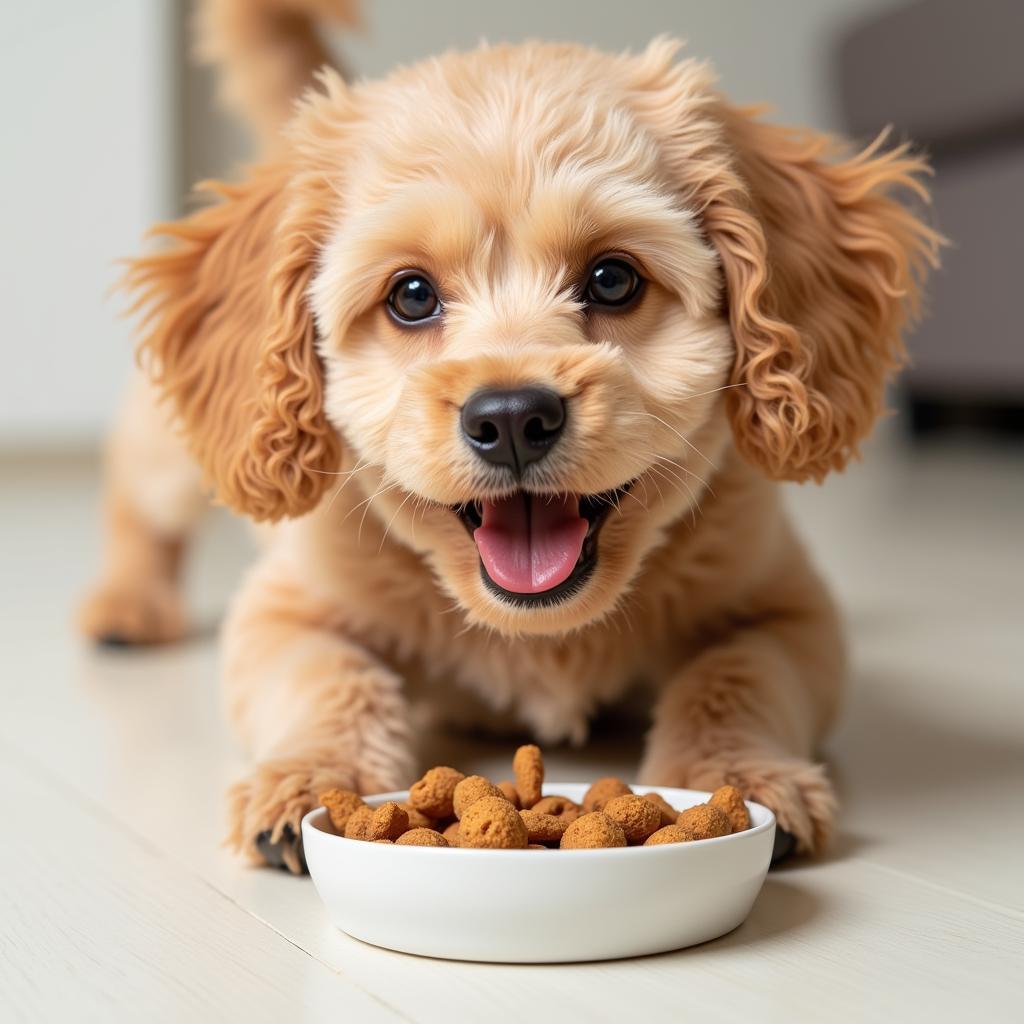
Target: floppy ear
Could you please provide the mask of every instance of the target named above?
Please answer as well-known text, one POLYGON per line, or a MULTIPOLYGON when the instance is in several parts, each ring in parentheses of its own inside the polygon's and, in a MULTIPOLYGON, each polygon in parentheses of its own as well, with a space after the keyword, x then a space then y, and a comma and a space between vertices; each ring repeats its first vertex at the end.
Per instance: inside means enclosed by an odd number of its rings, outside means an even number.
POLYGON ((737 186, 710 200, 703 214, 706 229, 722 260, 736 358, 728 401, 736 442, 742 453, 776 479, 821 480, 828 471, 844 467, 881 412, 886 377, 904 358, 901 330, 918 312, 919 289, 926 270, 936 264, 941 238, 889 194, 897 187, 928 200, 920 179, 930 168, 904 144, 882 153, 883 135, 858 155, 849 156, 828 137, 758 122, 751 113, 719 107, 738 176, 737 186))
POLYGON ((752 112, 731 107, 716 93, 710 69, 694 61, 675 62, 680 43, 662 37, 631 62, 629 71, 635 108, 659 138, 668 173, 681 198, 700 218, 721 259, 736 358, 727 399, 738 449, 773 478, 816 481, 846 464, 880 412, 886 375, 904 358, 900 331, 917 310, 920 284, 944 240, 889 194, 896 189, 929 198, 920 180, 930 168, 905 145, 882 153, 883 136, 858 155, 850 156, 841 144, 825 136, 758 122, 752 112))
POLYGON ((339 439, 325 418, 322 402, 322 371, 315 349, 315 329, 305 294, 316 262, 312 229, 302 222, 302 208, 289 203, 285 168, 260 168, 242 185, 206 184, 220 201, 178 222, 159 225, 153 232, 172 242, 164 251, 132 261, 124 281, 137 294, 133 309, 146 309, 140 356, 162 392, 169 398, 194 453, 221 501, 258 521, 299 515, 313 508, 328 485, 339 458, 339 439))

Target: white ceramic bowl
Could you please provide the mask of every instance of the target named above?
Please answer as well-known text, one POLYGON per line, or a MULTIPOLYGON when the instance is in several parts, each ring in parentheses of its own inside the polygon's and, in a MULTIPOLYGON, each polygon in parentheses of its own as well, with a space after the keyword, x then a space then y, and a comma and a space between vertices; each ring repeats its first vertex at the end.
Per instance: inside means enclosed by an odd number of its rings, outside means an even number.
MULTIPOLYGON (((393 950, 441 958, 498 962, 566 962, 628 957, 673 950, 716 938, 737 927, 747 916, 763 884, 773 849, 775 817, 765 806, 747 802, 753 827, 739 834, 689 843, 613 849, 554 851, 444 849, 368 843, 339 837, 331 829, 323 807, 306 814, 302 824, 305 855, 312 879, 336 926, 357 939, 393 950)), ((680 809, 706 801, 708 793, 670 788, 634 786, 636 793, 658 792, 680 809)), ((560 794, 581 802, 587 784, 545 784, 545 795, 560 794)), ((365 798, 370 805, 407 799, 405 791, 365 798)))

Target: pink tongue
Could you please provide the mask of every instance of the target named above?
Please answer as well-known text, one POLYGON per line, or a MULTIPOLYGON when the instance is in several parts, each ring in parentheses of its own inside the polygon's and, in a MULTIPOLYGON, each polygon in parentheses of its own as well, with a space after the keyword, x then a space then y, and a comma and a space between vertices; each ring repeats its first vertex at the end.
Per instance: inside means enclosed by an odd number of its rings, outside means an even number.
POLYGON ((580 555, 588 527, 587 521, 579 516, 577 497, 538 497, 521 493, 509 498, 482 502, 482 525, 474 531, 474 539, 487 572, 493 582, 513 593, 533 594, 552 589, 570 576, 580 555))

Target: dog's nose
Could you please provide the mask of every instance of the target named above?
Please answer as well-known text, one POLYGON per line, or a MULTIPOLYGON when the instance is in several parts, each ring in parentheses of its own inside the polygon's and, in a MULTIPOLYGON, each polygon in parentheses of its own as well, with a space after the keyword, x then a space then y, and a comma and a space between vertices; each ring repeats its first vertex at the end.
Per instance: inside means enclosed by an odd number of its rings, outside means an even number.
POLYGON ((469 445, 483 458, 492 464, 508 466, 518 477, 527 465, 542 458, 556 442, 565 425, 565 406, 561 397, 550 389, 539 387, 526 387, 513 390, 484 389, 473 394, 463 407, 461 414, 462 431, 469 445))

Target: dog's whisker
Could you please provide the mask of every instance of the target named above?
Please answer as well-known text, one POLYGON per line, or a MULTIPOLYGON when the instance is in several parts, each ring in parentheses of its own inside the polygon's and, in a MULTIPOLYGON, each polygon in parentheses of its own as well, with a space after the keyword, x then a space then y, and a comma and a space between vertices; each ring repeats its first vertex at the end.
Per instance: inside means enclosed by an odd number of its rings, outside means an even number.
POLYGON ((671 478, 663 467, 652 466, 650 470, 652 477, 652 481, 656 478, 660 479, 666 483, 672 490, 681 495, 683 494, 679 480, 671 478))
POLYGON ((420 496, 416 496, 416 500, 414 502, 410 526, 412 535, 413 543, 418 545, 416 531, 417 519, 418 514, 421 522, 425 519, 428 509, 432 506, 430 502, 420 496))
POLYGON ((698 512, 703 516, 703 511, 698 498, 684 478, 680 477, 665 467, 659 467, 659 471, 665 473, 671 473, 672 476, 686 492, 690 499, 689 503, 693 528, 697 527, 697 516, 698 512))
POLYGON ((369 465, 369 459, 360 459, 356 466, 351 469, 343 471, 330 471, 322 470, 312 467, 309 468, 309 472, 320 475, 333 476, 340 476, 347 477, 366 469, 369 465))
MULTIPOLYGON (((363 520, 368 509, 371 502, 383 494, 399 486, 398 481, 388 484, 383 484, 379 487, 370 495, 352 507, 346 514, 341 523, 346 522, 350 516, 361 508, 364 508, 363 520)), ((362 519, 360 525, 362 527, 362 519)))
POLYGON ((732 389, 739 388, 747 386, 747 382, 741 382, 737 383, 724 385, 717 388, 684 397, 681 401, 691 401, 727 390, 732 389))
POLYGON ((710 465, 712 469, 717 471, 718 467, 683 434, 662 418, 648 411, 636 411, 636 415, 646 416, 655 420, 669 430, 700 457, 710 465))
POLYGON ((696 525, 696 519, 698 510, 702 516, 703 511, 698 498, 685 480, 665 467, 656 467, 656 472, 662 475, 663 479, 674 487, 681 496, 685 488, 694 527, 696 525))
POLYGON ((414 497, 414 492, 409 491, 389 520, 384 530, 378 550, 378 555, 382 552, 392 525, 410 499, 414 497))
POLYGON ((712 485, 705 479, 688 467, 677 461, 665 456, 658 456, 655 461, 659 463, 672 466, 697 480, 712 496, 716 496, 712 485))
POLYGON ((357 533, 357 545, 361 545, 361 536, 367 515, 372 505, 373 500, 399 487, 401 485, 397 482, 379 488, 366 502, 362 503, 365 506, 361 517, 357 533))
MULTIPOLYGON (((374 493, 366 497, 350 509, 342 520, 342 525, 355 512, 362 507, 373 500, 373 499, 383 492, 383 484, 382 487, 377 489, 374 493)), ((388 486, 398 486, 393 484, 388 486)))
POLYGON ((648 497, 648 483, 653 484, 658 493, 660 503, 664 505, 664 496, 656 479, 653 475, 648 476, 646 472, 640 480, 641 485, 644 489, 645 497, 648 497))
POLYGON ((362 471, 370 467, 370 463, 368 459, 364 460, 361 459, 352 470, 347 471, 338 474, 346 477, 331 497, 327 507, 328 512, 332 508, 335 502, 357 473, 362 471))

